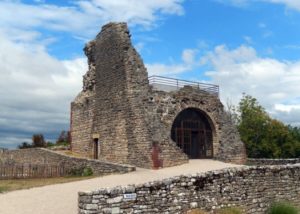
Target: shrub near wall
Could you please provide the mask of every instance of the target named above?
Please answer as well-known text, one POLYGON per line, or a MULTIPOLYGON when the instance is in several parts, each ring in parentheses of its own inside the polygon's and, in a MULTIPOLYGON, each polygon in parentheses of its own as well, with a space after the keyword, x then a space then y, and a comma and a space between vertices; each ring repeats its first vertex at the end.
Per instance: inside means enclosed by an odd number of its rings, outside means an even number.
POLYGON ((184 213, 191 209, 199 208, 203 210, 207 210, 218 209, 224 206, 232 206, 243 207, 246 213, 257 214, 261 214, 265 212, 273 201, 289 201, 300 206, 300 165, 279 166, 249 167, 234 168, 209 172, 202 174, 176 177, 135 186, 119 187, 111 189, 102 189, 90 192, 79 192, 79 213, 138 213, 184 213))

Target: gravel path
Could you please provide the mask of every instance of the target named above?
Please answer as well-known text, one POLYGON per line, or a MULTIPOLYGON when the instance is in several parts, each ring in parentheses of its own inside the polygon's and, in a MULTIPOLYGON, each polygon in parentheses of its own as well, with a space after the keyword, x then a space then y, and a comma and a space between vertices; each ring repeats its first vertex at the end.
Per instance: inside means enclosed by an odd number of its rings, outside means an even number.
POLYGON ((77 207, 78 191, 93 190, 101 188, 118 186, 119 185, 124 186, 130 184, 138 184, 170 177, 183 174, 194 174, 198 172, 202 172, 219 169, 238 166, 234 165, 212 160, 191 160, 188 164, 156 170, 151 170, 138 168, 137 171, 126 174, 118 175, 112 175, 74 182, 62 184, 49 185, 42 187, 38 187, 26 190, 21 190, 0 194, 0 213, 3 214, 73 214, 77 213, 77 207))

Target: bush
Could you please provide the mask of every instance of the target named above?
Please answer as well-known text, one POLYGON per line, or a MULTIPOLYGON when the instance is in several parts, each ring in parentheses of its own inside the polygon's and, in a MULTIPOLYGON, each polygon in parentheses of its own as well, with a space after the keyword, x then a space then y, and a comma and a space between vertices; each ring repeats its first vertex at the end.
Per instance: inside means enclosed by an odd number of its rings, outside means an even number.
POLYGON ((277 203, 273 203, 269 209, 268 208, 267 214, 297 214, 299 213, 297 208, 290 204, 285 202, 275 202, 277 203))
POLYGON ((49 141, 47 143, 47 147, 51 147, 55 146, 55 144, 49 141))
POLYGON ((75 168, 71 169, 69 174, 72 176, 89 176, 93 175, 93 172, 91 168, 89 167, 82 167, 78 168, 75 168))
POLYGON ((93 175, 93 172, 91 168, 89 167, 85 167, 87 168, 84 168, 82 175, 83 176, 89 176, 93 175))

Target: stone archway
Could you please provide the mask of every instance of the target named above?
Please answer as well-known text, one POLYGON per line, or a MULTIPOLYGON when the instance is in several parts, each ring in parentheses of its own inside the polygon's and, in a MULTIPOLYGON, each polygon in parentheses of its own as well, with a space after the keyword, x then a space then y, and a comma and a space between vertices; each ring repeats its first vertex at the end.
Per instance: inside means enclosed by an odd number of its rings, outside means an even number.
POLYGON ((171 138, 184 153, 191 159, 209 158, 213 158, 213 127, 211 127, 207 114, 199 109, 195 108, 188 108, 183 110, 178 114, 173 122, 171 133, 171 138))

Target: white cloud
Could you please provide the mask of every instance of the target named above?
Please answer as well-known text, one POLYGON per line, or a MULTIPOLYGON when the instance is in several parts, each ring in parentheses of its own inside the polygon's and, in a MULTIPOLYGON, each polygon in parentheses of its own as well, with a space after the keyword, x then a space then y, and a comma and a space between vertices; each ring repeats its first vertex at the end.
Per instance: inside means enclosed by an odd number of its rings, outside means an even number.
POLYGON ((20 144, 22 139, 30 137, 34 133, 43 133, 47 135, 52 135, 52 134, 68 128, 69 112, 70 103, 81 87, 82 76, 87 69, 86 60, 81 58, 67 61, 60 61, 52 57, 46 52, 44 48, 37 45, 34 45, 28 48, 28 44, 17 44, 9 40, 2 34, 0 34, 0 50, 5 50, 0 52, 0 59, 2 63, 0 65, 0 96, 1 100, 0 113, 0 137, 0 145, 4 144, 16 142, 16 135, 20 144), (23 135, 18 135, 18 133, 23 133, 23 135))
MULTIPOLYGON (((51 4, 42 3, 29 5, 18 1, 0 2, 0 27, 10 35, 13 31, 28 30, 31 32, 35 29, 42 28, 49 30, 70 32, 76 36, 90 37, 99 31, 99 27, 105 23, 111 21, 122 21, 127 22, 131 25, 140 25, 147 28, 157 24, 158 21, 165 15, 182 15, 184 12, 182 5, 183 0, 166 0, 162 1, 158 0, 147 0, 143 1, 137 0, 82 0, 80 1, 72 1, 73 5, 69 6, 59 6, 51 4)), ((16 32, 12 36, 20 35, 16 32)))
POLYGON ((253 41, 251 37, 249 36, 244 36, 243 39, 249 44, 253 44, 253 41))
POLYGON ((275 104, 274 109, 276 110, 285 112, 289 113, 294 110, 300 110, 300 104, 296 105, 279 104, 275 104))
POLYGON ((146 65, 149 75, 172 75, 182 73, 187 71, 191 69, 190 68, 188 65, 182 64, 176 64, 168 65, 160 63, 155 63, 151 64, 146 64, 146 65))
POLYGON ((134 0, 125 0, 121 1, 117 0, 92 0, 90 1, 79 1, 78 4, 82 10, 89 14, 94 15, 101 15, 105 21, 124 21, 128 22, 132 24, 138 24, 146 26, 152 25, 159 17, 155 13, 183 15, 183 9, 180 3, 184 1, 180 0, 163 0, 165 1, 157 0, 148 0, 144 1, 134 0))
POLYGON ((199 64, 195 59, 196 55, 198 51, 197 49, 185 49, 182 51, 181 58, 182 62, 178 63, 171 62, 170 64, 157 63, 147 64, 146 65, 149 75, 174 75, 190 71, 196 66, 199 64))
POLYGON ((226 4, 232 5, 238 7, 244 7, 250 4, 251 3, 260 2, 264 2, 277 4, 281 4, 286 6, 287 8, 296 10, 300 11, 300 1, 298 0, 254 0, 256 1, 252 0, 214 0, 221 3, 226 4))
POLYGON ((224 103, 228 99, 237 104, 244 92, 253 96, 274 116, 282 120, 287 123, 291 123, 295 124, 300 123, 299 114, 299 110, 300 102, 299 98, 300 84, 300 61, 296 62, 282 61, 270 58, 262 58, 257 55, 254 48, 247 46, 241 46, 232 50, 229 49, 225 45, 218 46, 211 52, 203 58, 205 62, 210 63, 213 69, 213 70, 206 73, 212 78, 213 82, 220 85, 221 97, 224 103))
POLYGON ((185 49, 182 53, 182 59, 185 64, 193 64, 195 61, 195 56, 197 52, 197 50, 195 49, 185 49))
POLYGON ((225 4, 229 4, 237 7, 244 7, 248 5, 248 1, 250 0, 214 0, 217 2, 225 4))
POLYGON ((59 60, 49 54, 46 47, 56 41, 55 32, 62 33, 68 33, 74 38, 86 41, 95 36, 100 29, 100 26, 110 21, 126 21, 132 26, 138 25, 144 28, 150 28, 157 25, 167 15, 182 15, 184 11, 182 5, 183 0, 147 0, 143 1, 137 0, 90 0, 68 1, 68 6, 61 6, 48 3, 43 0, 36 0, 37 4, 27 4, 20 1, 7 1, 0 1, 0 97, 1 101, 0 110, 0 146, 19 143, 31 136, 31 134, 40 132, 51 137, 63 129, 67 129, 69 125, 69 115, 70 103, 81 89, 82 85, 82 76, 87 70, 86 58, 77 58, 69 60, 59 60))
POLYGON ((264 1, 272 3, 283 4, 289 8, 292 9, 299 10, 300 12, 300 1, 298 0, 264 0, 264 1))

